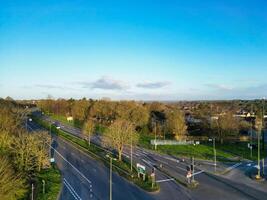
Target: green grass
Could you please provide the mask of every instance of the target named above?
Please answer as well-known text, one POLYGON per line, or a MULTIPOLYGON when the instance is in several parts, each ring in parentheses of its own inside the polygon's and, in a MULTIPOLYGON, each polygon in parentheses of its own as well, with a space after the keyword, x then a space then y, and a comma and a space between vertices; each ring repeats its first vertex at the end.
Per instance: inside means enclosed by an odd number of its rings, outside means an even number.
POLYGON ((59 170, 54 166, 48 169, 45 169, 38 173, 37 176, 38 185, 37 186, 37 200, 56 200, 58 196, 59 192, 61 188, 61 176, 59 170), (45 193, 43 193, 43 179, 45 182, 45 193))
MULTIPOLYGON (((199 145, 158 145, 156 150, 162 153, 177 156, 182 157, 180 156, 187 157, 194 157, 199 159, 210 160, 214 160, 214 153, 212 143, 205 142, 199 145)), ((235 160, 244 159, 257 160, 257 149, 253 149, 252 158, 250 155, 250 149, 247 148, 247 142, 230 143, 225 141, 223 145, 218 142, 217 141, 216 146, 217 161, 231 161, 235 160)), ((153 150, 155 148, 150 143, 150 139, 154 139, 153 136, 140 136, 139 143, 142 147, 153 150)), ((265 152, 261 152, 261 159, 267 156, 266 150, 265 152)))
MULTIPOLYGON (((229 152, 235 155, 237 155, 242 158, 247 159, 253 160, 257 160, 258 156, 258 153, 257 148, 252 150, 252 158, 250 155, 250 150, 247 146, 247 142, 240 142, 238 143, 232 143, 216 144, 216 148, 222 151, 229 152)), ((261 151, 261 158, 265 158, 267 155, 266 149, 265 151, 261 151)))
MULTIPOLYGON (((195 145, 166 145, 158 146, 157 148, 161 153, 165 153, 171 155, 187 157, 194 157, 198 159, 209 160, 213 160, 214 156, 214 152, 212 147, 207 145, 204 145, 200 144, 200 145, 193 146, 195 145)), ((222 161, 227 161, 234 158, 234 155, 230 153, 223 151, 219 149, 216 149, 217 156, 217 160, 222 161)))

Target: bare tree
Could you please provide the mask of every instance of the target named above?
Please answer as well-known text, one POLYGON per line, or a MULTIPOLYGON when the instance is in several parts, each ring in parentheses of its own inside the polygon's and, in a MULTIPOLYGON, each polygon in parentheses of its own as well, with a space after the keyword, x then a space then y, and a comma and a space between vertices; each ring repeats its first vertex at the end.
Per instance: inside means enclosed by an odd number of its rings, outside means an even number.
POLYGON ((104 140, 103 140, 105 145, 110 146, 114 148, 118 151, 118 158, 120 162, 122 159, 122 153, 125 145, 133 143, 133 144, 137 142, 138 140, 138 135, 135 131, 133 126, 132 123, 122 119, 118 119, 112 124, 111 124, 107 131, 104 134, 104 140))
POLYGON ((95 129, 95 125, 92 119, 90 119, 86 121, 83 126, 83 131, 82 129, 83 134, 87 136, 88 140, 89 147, 90 145, 91 135, 92 135, 95 129))

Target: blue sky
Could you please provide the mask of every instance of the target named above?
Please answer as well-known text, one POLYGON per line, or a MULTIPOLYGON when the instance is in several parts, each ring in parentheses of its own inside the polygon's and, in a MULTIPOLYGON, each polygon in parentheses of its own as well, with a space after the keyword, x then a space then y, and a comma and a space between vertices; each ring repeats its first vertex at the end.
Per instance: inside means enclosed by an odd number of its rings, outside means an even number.
POLYGON ((94 98, 109 97, 113 99, 170 100, 229 99, 238 98, 247 99, 260 98, 267 95, 267 2, 263 0, 236 0, 220 1, 206 0, 170 1, 144 0, 126 1, 76 0, 16 1, 0 0, 0 97, 11 96, 17 99, 44 98, 49 94, 56 98, 60 97, 67 98, 94 98))

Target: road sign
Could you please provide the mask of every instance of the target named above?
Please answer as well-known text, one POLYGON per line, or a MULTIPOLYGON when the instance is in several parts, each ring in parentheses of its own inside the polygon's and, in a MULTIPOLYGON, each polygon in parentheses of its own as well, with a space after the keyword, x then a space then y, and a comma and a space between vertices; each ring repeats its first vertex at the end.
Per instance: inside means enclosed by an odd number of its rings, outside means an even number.
POLYGON ((137 169, 138 173, 145 174, 145 168, 146 170, 145 166, 141 165, 142 164, 137 163, 137 169))

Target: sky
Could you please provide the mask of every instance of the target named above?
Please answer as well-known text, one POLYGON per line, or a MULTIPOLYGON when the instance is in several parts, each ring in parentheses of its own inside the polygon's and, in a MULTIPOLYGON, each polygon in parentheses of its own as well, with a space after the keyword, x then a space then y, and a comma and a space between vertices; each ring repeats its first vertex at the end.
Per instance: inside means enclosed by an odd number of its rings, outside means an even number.
POLYGON ((33 99, 46 98, 49 94, 56 98, 97 98, 108 97, 115 100, 123 99, 148 100, 202 100, 235 99, 251 99, 267 97, 267 0, 223 0, 219 1, 209 0, 163 0, 115 0, 106 1, 102 0, 30 0, 0 0, 0 97, 10 96, 16 99, 33 99))

